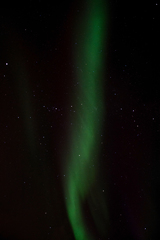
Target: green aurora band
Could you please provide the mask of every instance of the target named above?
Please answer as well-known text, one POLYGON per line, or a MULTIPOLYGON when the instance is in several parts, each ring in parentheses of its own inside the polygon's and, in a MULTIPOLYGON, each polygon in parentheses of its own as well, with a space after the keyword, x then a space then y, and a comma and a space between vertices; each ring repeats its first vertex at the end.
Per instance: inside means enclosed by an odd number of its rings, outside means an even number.
POLYGON ((78 19, 78 25, 76 21, 75 22, 76 39, 74 39, 73 57, 76 68, 77 66, 76 78, 77 86, 73 91, 72 99, 76 112, 69 121, 73 123, 71 126, 68 147, 66 160, 64 165, 64 169, 66 177, 63 179, 64 183, 64 192, 66 203, 66 207, 68 215, 73 231, 76 240, 86 240, 94 239, 87 226, 86 217, 84 211, 84 204, 88 204, 95 226, 103 234, 105 234, 107 221, 108 217, 107 205, 103 195, 101 187, 97 185, 98 179, 98 156, 100 149, 100 139, 103 129, 104 107, 104 94, 103 90, 106 44, 107 18, 107 10, 106 1, 100 0, 91 0, 86 2, 85 3, 84 10, 78 19), (96 206, 100 206, 101 209, 99 213, 95 212, 96 206))

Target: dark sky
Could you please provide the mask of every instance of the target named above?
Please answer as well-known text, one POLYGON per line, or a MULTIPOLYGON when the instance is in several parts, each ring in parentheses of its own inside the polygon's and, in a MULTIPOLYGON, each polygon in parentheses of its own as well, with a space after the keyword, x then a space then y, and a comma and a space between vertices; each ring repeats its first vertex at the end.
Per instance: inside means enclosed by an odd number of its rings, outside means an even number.
MULTIPOLYGON (((69 96, 74 94, 75 71, 76 65, 73 59, 73 42, 76 34, 75 27, 78 13, 83 13, 87 1, 66 1, 66 3, 58 2, 54 5, 49 1, 43 3, 39 0, 39 5, 25 10, 1 9, 0 14, 0 130, 1 137, 0 142, 0 239, 17 240, 65 239, 70 240, 75 239, 65 205, 65 197, 63 191, 63 180, 66 174, 63 164, 63 158, 69 135, 69 130, 73 114, 71 107, 75 101, 69 96)), ((159 234, 159 188, 160 182, 159 173, 160 169, 159 162, 160 125, 159 118, 160 91, 159 84, 160 75, 159 60, 159 27, 160 5, 158 1, 146 2, 143 6, 134 1, 126 1, 108 1, 108 19, 107 38, 105 52, 106 57, 104 78, 105 106, 103 121, 104 128, 101 134, 101 142, 96 142, 100 149, 99 160, 99 177, 96 188, 105 195, 104 199, 108 208, 109 216, 105 221, 107 232, 103 234, 97 230, 89 210, 84 205, 84 215, 87 219, 86 224, 97 240, 115 240, 119 239, 140 240, 156 239, 159 234)))

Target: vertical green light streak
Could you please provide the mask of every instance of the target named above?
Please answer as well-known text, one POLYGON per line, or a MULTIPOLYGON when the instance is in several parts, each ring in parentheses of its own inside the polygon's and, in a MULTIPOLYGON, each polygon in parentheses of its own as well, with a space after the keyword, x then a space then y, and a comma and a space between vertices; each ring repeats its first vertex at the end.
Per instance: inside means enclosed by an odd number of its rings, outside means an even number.
POLYGON ((93 197, 90 192, 95 181, 98 169, 97 170, 98 161, 97 157, 99 149, 98 149, 97 145, 99 145, 101 132, 103 113, 104 109, 103 88, 103 82, 104 74, 103 70, 104 66, 104 57, 106 41, 106 2, 102 0, 87 1, 85 7, 84 5, 85 10, 82 14, 79 20, 79 24, 75 26, 77 31, 76 36, 77 45, 75 46, 74 53, 74 61, 77 67, 76 79, 79 83, 78 88, 72 100, 75 104, 76 108, 75 119, 70 119, 73 124, 71 131, 69 146, 69 156, 67 156, 66 163, 64 167, 65 171, 67 170, 66 177, 64 183, 64 193, 66 197, 66 206, 69 218, 76 240, 86 240, 94 239, 89 232, 85 225, 85 218, 82 205, 84 201, 93 197))

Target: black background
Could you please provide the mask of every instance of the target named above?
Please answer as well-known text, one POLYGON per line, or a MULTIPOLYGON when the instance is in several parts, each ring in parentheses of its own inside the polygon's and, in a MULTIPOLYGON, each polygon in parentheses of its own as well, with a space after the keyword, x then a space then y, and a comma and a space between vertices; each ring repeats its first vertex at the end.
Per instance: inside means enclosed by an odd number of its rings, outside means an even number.
MULTIPOLYGON (((74 81, 73 77, 76 66, 72 58, 74 31, 73 24, 78 13, 83 11, 86 2, 74 1, 58 2, 54 4, 48 1, 44 2, 39 1, 37 5, 28 7, 24 10, 16 9, 0 9, 0 136, 0 239, 39 239, 74 239, 72 231, 65 208, 65 197, 63 193, 62 180, 65 174, 62 169, 63 162, 62 153, 65 148, 71 119, 73 114, 70 106, 75 104, 70 97, 71 91, 74 91, 74 81)), ((108 1, 108 16, 106 63, 104 80, 105 90, 105 106, 104 129, 101 142, 96 144, 101 147, 99 164, 101 171, 100 191, 104 192, 109 211, 109 221, 106 220, 106 226, 108 230, 105 236, 95 230, 95 239, 156 239, 159 234, 159 159, 159 111, 160 95, 159 80, 160 76, 159 59, 159 28, 160 4, 155 1, 141 3, 134 1, 108 1)))

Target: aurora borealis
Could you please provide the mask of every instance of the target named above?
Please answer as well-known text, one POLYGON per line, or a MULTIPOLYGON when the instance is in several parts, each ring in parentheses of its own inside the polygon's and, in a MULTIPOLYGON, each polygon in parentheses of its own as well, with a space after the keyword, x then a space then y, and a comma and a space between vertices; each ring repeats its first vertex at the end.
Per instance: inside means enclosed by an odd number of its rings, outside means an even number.
MULTIPOLYGON (((64 167, 67 171, 65 180, 64 181, 64 190, 66 198, 66 205, 69 217, 76 240, 89 239, 94 239, 94 236, 90 236, 90 234, 86 227, 83 210, 83 203, 87 200, 89 201, 89 205, 96 205, 90 195, 94 195, 93 190, 93 185, 96 184, 96 179, 98 176, 98 166, 97 162, 99 157, 99 150, 96 143, 100 137, 100 133, 103 125, 102 121, 104 112, 103 86, 104 74, 104 67, 105 63, 104 58, 104 54, 106 46, 107 17, 106 2, 102 1, 88 1, 85 6, 85 10, 81 13, 77 22, 79 23, 74 26, 76 29, 76 37, 75 41, 77 41, 73 50, 73 62, 77 65, 76 77, 78 84, 77 90, 72 95, 72 100, 76 107, 76 116, 70 129, 69 144, 67 144, 67 148, 69 148, 69 155, 63 155, 66 160, 64 167)), ((102 215, 107 213, 102 211, 102 215)))
POLYGON ((37 4, 23 10, 19 8, 13 9, 0 9, 0 143, 0 240, 132 240, 144 240, 159 239, 159 198, 160 192, 159 163, 160 153, 159 149, 160 137, 160 98, 159 81, 160 77, 159 64, 159 2, 147 2, 141 7, 138 1, 72 0, 54 2, 39 0, 37 4))

